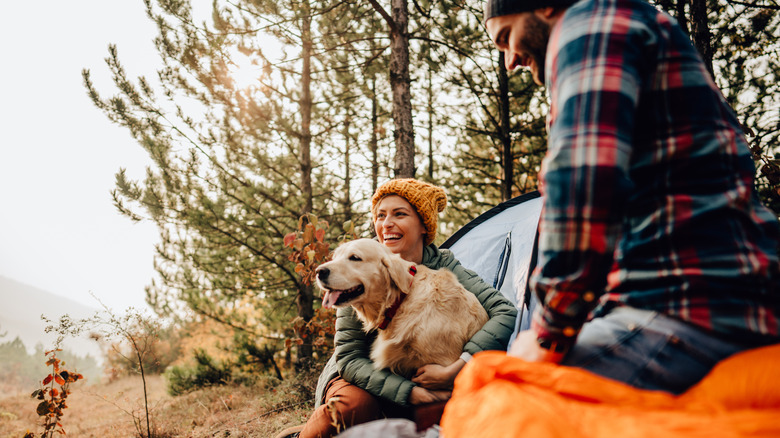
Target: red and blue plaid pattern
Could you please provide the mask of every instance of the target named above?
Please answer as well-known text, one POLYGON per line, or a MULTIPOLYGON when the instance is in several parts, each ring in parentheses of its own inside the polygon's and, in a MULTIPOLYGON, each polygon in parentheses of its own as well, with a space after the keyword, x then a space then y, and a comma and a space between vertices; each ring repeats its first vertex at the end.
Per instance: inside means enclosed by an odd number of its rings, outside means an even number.
POLYGON ((541 190, 546 197, 540 225, 539 265, 531 282, 536 293, 544 297, 545 307, 534 316, 533 327, 541 337, 570 345, 588 317, 616 303, 658 311, 735 339, 779 339, 780 300, 778 257, 780 238, 777 218, 760 204, 753 187, 755 168, 739 123, 709 75, 692 44, 673 19, 641 0, 583 0, 571 6, 553 29, 547 52, 546 81, 552 103, 548 119, 549 149, 541 170, 541 190))

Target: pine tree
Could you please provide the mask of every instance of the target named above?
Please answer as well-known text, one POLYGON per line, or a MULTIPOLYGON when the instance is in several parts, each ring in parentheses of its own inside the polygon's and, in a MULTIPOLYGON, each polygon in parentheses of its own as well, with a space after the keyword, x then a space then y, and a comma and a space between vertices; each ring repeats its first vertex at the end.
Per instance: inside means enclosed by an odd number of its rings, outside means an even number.
MULTIPOLYGON (((115 47, 107 60, 118 94, 104 99, 93 85, 88 71, 84 72, 85 84, 95 104, 117 123, 127 128, 155 161, 143 181, 130 181, 120 169, 114 194, 116 206, 130 218, 154 220, 162 234, 155 264, 160 278, 147 288, 148 300, 158 312, 172 313, 183 304, 191 310, 240 330, 274 339, 280 338, 293 314, 307 321, 313 316, 314 292, 311 285, 303 284, 283 250, 283 236, 295 229, 300 216, 310 213, 327 213, 335 206, 317 190, 329 191, 318 172, 318 147, 329 132, 314 103, 316 79, 323 69, 317 62, 316 18, 323 12, 306 2, 247 1, 239 4, 215 3, 210 22, 199 24, 189 2, 162 0, 147 3, 148 14, 158 25, 157 47, 164 66, 159 73, 161 94, 146 78, 128 79, 115 47), (232 77, 232 70, 242 56, 259 64, 257 83, 242 89, 232 77), (264 48, 274 41, 292 54, 273 59, 264 48)), ((305 360, 312 355, 310 343, 298 348, 298 360, 305 360)))
POLYGON ((443 112, 448 115, 445 124, 451 127, 451 136, 456 139, 455 150, 450 154, 452 162, 451 171, 444 178, 448 183, 451 202, 446 221, 457 227, 500 202, 536 188, 536 178, 541 158, 546 150, 544 120, 546 105, 542 89, 534 84, 529 73, 523 71, 507 74, 502 55, 495 49, 482 24, 482 3, 475 1, 456 1, 439 7, 434 15, 437 24, 429 38, 438 43, 433 46, 451 97, 449 107, 443 112))

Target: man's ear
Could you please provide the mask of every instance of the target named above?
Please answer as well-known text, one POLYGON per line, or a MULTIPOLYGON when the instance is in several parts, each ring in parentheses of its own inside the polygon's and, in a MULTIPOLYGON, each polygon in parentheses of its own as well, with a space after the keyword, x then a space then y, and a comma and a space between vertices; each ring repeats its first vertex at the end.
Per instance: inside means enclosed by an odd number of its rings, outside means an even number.
POLYGON ((410 291, 413 278, 413 274, 409 271, 415 264, 407 261, 395 254, 388 254, 382 258, 382 262, 387 268, 391 280, 403 293, 407 293, 410 291))
POLYGON ((533 10, 534 15, 546 22, 550 25, 554 24, 566 10, 566 8, 545 7, 533 10))

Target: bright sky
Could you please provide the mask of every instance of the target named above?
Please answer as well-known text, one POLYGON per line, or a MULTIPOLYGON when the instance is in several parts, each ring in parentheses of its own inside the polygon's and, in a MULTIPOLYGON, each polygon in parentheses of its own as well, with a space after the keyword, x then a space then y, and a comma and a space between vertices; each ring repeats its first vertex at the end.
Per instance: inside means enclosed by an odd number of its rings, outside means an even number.
POLYGON ((144 288, 153 276, 153 246, 157 239, 156 227, 147 223, 135 224, 119 214, 112 204, 110 192, 114 186, 114 174, 123 166, 134 179, 142 176, 150 160, 125 130, 111 123, 90 101, 82 84, 81 69, 89 68, 98 87, 106 95, 111 94, 110 79, 104 61, 109 43, 116 44, 129 74, 153 77, 157 58, 152 41, 155 34, 154 25, 145 17, 142 0, 109 1, 101 0, 80 0, 69 2, 45 0, 41 1, 4 1, 0 7, 0 37, 3 59, 0 77, 0 275, 97 307, 90 291, 111 308, 122 311, 129 306, 145 309, 144 288))

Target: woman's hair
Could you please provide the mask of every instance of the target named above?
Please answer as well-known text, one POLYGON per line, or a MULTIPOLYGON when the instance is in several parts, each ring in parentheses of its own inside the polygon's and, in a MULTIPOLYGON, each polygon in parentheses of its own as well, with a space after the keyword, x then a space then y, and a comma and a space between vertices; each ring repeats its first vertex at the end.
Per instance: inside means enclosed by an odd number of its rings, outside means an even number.
POLYGON ((376 218, 376 210, 379 203, 385 196, 396 195, 405 199, 414 207, 422 222, 426 230, 426 234, 424 244, 427 245, 433 242, 437 233, 437 223, 438 213, 443 211, 447 204, 447 197, 443 189, 437 186, 410 178, 408 179, 397 179, 391 180, 381 185, 373 196, 371 209, 373 217, 376 218))

